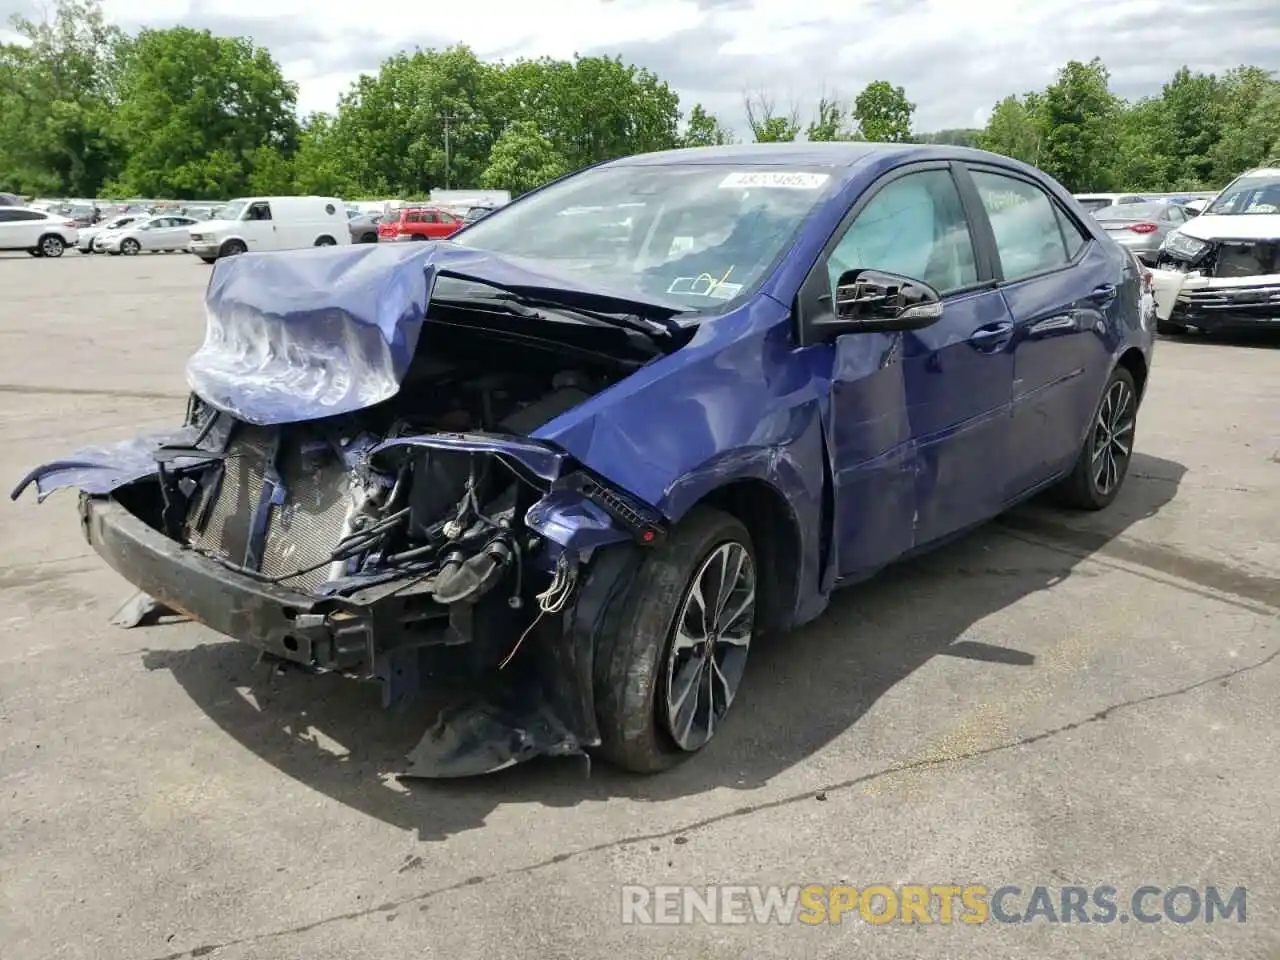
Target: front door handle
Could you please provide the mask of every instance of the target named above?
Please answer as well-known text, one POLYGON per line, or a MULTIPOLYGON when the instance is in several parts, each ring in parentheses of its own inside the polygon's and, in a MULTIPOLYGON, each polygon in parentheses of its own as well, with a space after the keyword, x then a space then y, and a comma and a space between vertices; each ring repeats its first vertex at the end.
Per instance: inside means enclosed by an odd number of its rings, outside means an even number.
POLYGON ((1011 339, 1013 328, 1013 322, 1003 321, 982 326, 975 330, 969 337, 969 341, 975 348, 985 351, 995 351, 1011 339))
POLYGON ((1117 287, 1113 284, 1104 284, 1095 288, 1090 295, 1090 299, 1105 303, 1115 299, 1117 295, 1117 287))

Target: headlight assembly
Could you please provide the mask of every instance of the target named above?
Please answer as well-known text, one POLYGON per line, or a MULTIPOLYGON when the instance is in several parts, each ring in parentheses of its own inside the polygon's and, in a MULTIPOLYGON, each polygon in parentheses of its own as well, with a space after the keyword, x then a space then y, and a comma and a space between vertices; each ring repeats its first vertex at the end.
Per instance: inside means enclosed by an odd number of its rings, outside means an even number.
POLYGON ((1162 245, 1162 250, 1186 259, 1194 259, 1208 249, 1208 243, 1186 235, 1179 231, 1175 231, 1168 235, 1162 245))

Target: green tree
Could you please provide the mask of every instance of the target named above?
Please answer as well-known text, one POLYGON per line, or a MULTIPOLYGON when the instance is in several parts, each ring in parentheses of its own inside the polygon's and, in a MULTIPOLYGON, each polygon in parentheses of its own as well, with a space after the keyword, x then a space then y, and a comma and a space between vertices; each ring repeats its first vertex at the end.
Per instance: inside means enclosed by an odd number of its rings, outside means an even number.
POLYGON ((823 96, 819 101, 814 118, 810 123, 806 132, 807 140, 816 142, 841 140, 844 124, 844 110, 838 100, 823 96))
POLYGON ((756 143, 794 141, 800 130, 798 113, 794 108, 786 115, 776 113, 774 102, 768 94, 762 92, 744 96, 744 103, 748 124, 756 143))
POLYGON ((37 21, 15 15, 10 26, 26 42, 0 46, 0 189, 90 197, 118 170, 123 154, 110 132, 112 113, 116 105, 117 53, 123 34, 105 20, 98 0, 57 0, 45 19, 37 21))
POLYGON ((1268 71, 1254 67, 1239 67, 1226 73, 1220 83, 1221 91, 1222 135, 1211 151, 1214 184, 1225 183, 1247 168, 1264 163, 1280 154, 1280 83, 1268 71))
POLYGON ((290 156, 297 145, 298 126, 294 111, 297 90, 284 77, 268 51, 241 37, 216 37, 209 32, 180 27, 163 30, 144 30, 129 44, 120 81, 121 103, 116 115, 115 131, 129 153, 118 186, 120 192, 182 199, 227 197, 248 191, 256 163, 270 162, 263 148, 290 156))
POLYGON ((981 148, 1032 164, 1037 164, 1043 139, 1043 131, 1035 109, 1037 102, 1034 95, 1023 97, 1010 95, 996 104, 977 143, 981 148))
POLYGON ((859 132, 865 140, 877 142, 909 142, 911 138, 911 125, 915 104, 908 101, 903 86, 896 87, 883 80, 870 82, 855 99, 852 113, 859 132))
POLYGON ((732 132, 721 125, 717 117, 707 112, 700 103, 692 107, 684 132, 680 139, 680 146, 689 147, 725 145, 733 142, 732 132))
POLYGON ((1109 73, 1100 60, 1096 58, 1088 64, 1070 60, 1059 72, 1056 81, 1047 88, 1037 105, 1044 136, 1038 165, 1072 191, 1105 191, 1113 186, 1115 157, 1118 147, 1118 121, 1122 104, 1109 90, 1109 73))
POLYGON ((968 128, 950 128, 928 133, 918 134, 913 138, 920 143, 942 144, 969 147, 980 147, 984 131, 980 129, 968 128))
POLYGON ((479 180, 484 188, 510 190, 514 196, 527 192, 567 173, 569 166, 550 141, 538 129, 537 125, 531 121, 517 121, 507 127, 494 146, 487 167, 479 180))
POLYGON ((1224 93, 1218 80, 1213 74, 1193 73, 1185 66, 1177 71, 1171 81, 1164 85, 1162 96, 1163 120, 1161 150, 1170 160, 1169 166, 1176 188, 1195 189, 1211 181, 1213 170, 1212 150, 1221 137, 1223 129, 1223 106, 1220 99, 1224 93))

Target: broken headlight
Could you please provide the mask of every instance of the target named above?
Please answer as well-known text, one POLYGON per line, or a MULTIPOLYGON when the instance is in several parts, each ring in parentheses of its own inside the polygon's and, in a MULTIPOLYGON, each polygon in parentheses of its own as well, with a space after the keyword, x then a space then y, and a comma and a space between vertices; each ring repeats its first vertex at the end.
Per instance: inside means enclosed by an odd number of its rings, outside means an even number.
POLYGON ((1179 231, 1174 231, 1167 236, 1161 247, 1163 251, 1184 259, 1193 260, 1208 249, 1208 243, 1186 235, 1179 231))

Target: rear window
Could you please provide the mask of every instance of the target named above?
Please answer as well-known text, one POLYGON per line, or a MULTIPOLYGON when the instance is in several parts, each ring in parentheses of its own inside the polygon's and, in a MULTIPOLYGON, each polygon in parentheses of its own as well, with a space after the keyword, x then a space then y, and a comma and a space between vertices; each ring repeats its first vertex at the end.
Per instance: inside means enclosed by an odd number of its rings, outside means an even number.
POLYGON ((1099 198, 1095 199, 1083 199, 1078 201, 1083 208, 1090 213, 1108 207, 1112 205, 1112 200, 1108 198, 1099 198))
POLYGON ((1097 220, 1117 220, 1152 219, 1162 217, 1166 212, 1167 205, 1163 203, 1143 202, 1145 203, 1124 203, 1102 207, 1093 214, 1097 220))

